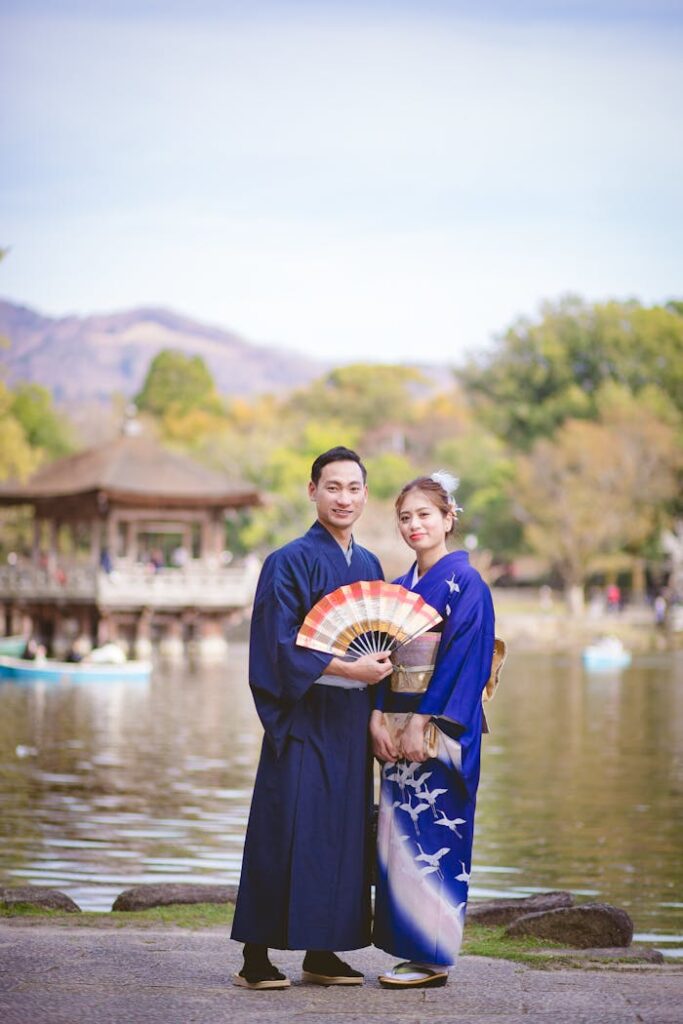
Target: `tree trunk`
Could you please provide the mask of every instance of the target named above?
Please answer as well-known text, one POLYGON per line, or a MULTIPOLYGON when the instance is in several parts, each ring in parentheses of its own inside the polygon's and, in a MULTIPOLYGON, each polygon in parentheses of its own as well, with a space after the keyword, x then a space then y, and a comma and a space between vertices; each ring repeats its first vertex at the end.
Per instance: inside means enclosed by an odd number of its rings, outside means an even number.
POLYGON ((569 612, 573 616, 583 615, 585 608, 584 590, 582 584, 574 584, 568 583, 565 588, 565 595, 569 612))
POLYGON ((646 600, 646 562, 644 558, 640 557, 636 557, 633 562, 632 577, 632 597, 634 604, 643 605, 646 600))

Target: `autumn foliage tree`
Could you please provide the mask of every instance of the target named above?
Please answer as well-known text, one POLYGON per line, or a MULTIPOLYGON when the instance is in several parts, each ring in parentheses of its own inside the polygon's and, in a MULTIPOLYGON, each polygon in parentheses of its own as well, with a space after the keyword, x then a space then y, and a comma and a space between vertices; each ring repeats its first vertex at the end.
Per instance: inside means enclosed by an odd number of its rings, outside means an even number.
POLYGON ((530 546, 557 568, 564 582, 574 611, 582 605, 582 585, 597 555, 638 548, 661 522, 665 504, 676 496, 683 461, 677 428, 628 395, 613 392, 599 421, 568 419, 552 438, 538 439, 529 454, 519 457, 514 491, 515 501, 530 546))

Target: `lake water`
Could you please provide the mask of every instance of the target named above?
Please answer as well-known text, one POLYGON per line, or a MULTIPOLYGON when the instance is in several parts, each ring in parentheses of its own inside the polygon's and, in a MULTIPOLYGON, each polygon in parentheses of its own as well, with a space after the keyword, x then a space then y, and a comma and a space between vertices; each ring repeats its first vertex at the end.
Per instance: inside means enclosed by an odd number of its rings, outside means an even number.
MULTIPOLYGON (((157 668, 150 684, 0 685, 0 885, 47 884, 69 893, 83 909, 109 909, 118 892, 137 883, 160 881, 237 882, 252 782, 260 744, 260 731, 246 682, 246 646, 233 644, 228 669, 195 672, 157 668)), ((675 955, 683 952, 683 654, 639 656, 631 668, 619 673, 586 674, 578 658, 512 653, 490 713, 491 735, 485 736, 471 896, 523 895, 558 888, 625 907, 635 920, 636 933, 675 955)))

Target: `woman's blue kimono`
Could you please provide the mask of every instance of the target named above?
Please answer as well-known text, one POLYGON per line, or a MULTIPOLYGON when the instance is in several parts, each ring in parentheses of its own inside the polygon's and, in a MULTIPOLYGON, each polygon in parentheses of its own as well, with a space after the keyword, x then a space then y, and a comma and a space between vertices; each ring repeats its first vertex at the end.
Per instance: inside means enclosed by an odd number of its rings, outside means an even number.
POLYGON ((380 564, 373 554, 354 543, 350 563, 332 535, 317 521, 305 535, 270 555, 264 564, 255 596, 250 643, 250 685, 265 733, 253 796, 231 938, 283 949, 349 950, 370 944, 370 834, 372 775, 368 728, 371 701, 367 689, 347 689, 315 683, 333 656, 296 646, 296 635, 308 611, 324 596, 346 583, 383 578, 380 564))
POLYGON ((375 705, 386 711, 431 714, 439 728, 438 756, 423 763, 402 761, 382 765, 378 837, 378 863, 373 944, 402 959, 429 964, 454 964, 462 938, 470 872, 475 806, 480 770, 480 751, 483 719, 482 692, 490 675, 494 641, 494 616, 490 590, 470 564, 466 551, 444 555, 412 588, 414 568, 395 582, 417 592, 443 616, 442 630, 433 675, 424 694, 393 693, 388 684, 381 684, 375 705))

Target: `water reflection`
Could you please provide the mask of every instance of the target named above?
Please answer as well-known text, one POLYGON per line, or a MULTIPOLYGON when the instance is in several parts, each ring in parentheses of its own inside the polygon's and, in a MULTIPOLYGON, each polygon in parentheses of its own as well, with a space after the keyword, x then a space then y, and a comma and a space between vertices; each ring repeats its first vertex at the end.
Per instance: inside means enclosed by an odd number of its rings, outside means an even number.
POLYGON ((485 751, 476 862, 511 862, 523 867, 524 881, 538 888, 566 888, 620 904, 630 910, 639 929, 680 930, 680 909, 670 905, 680 896, 683 873, 681 862, 683 765, 680 754, 683 731, 682 666, 680 657, 664 656, 635 665, 618 676, 587 675, 578 660, 535 656, 515 659, 513 654, 504 692, 494 710, 494 732, 485 751))
POLYGON ((244 650, 238 650, 232 672, 157 674, 150 685, 108 684, 73 687, 3 685, 0 689, 0 786, 4 810, 0 827, 0 877, 6 882, 60 885, 85 909, 106 909, 124 886, 148 881, 237 881, 253 771, 260 743, 250 700, 244 686, 244 650), (18 757, 16 746, 26 748, 18 757), (25 754, 33 746, 36 755, 25 754))
MULTIPOLYGON (((233 644, 228 669, 199 672, 156 672, 150 684, 106 683, 82 686, 0 684, 0 884, 54 884, 70 894, 84 909, 107 909, 123 887, 150 881, 236 882, 260 733, 246 683, 246 648, 233 644)), ((472 895, 519 895, 559 887, 629 908, 639 932, 676 937, 683 929, 681 838, 683 831, 683 658, 671 654, 642 659, 620 674, 588 675, 577 658, 513 654, 490 716, 493 731, 485 740, 472 895)))

